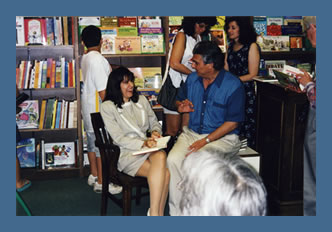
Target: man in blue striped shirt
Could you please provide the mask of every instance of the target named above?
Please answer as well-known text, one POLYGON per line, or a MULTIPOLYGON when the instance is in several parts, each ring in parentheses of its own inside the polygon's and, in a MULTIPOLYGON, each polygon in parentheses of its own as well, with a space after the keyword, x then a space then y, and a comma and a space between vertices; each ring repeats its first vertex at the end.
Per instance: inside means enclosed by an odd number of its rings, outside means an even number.
POLYGON ((182 180, 182 173, 181 166, 184 159, 193 152, 211 147, 217 148, 223 153, 230 154, 234 154, 238 152, 240 148, 240 142, 238 137, 239 131, 238 124, 244 120, 244 105, 245 99, 244 88, 239 78, 224 70, 224 55, 215 43, 208 41, 202 41, 196 45, 193 51, 192 66, 196 71, 189 75, 186 81, 182 86, 178 94, 176 104, 179 112, 189 117, 189 122, 187 126, 184 126, 183 131, 168 156, 167 161, 171 175, 169 204, 170 208, 170 215, 175 216, 180 214, 179 205, 181 197, 181 190, 176 186, 182 180))

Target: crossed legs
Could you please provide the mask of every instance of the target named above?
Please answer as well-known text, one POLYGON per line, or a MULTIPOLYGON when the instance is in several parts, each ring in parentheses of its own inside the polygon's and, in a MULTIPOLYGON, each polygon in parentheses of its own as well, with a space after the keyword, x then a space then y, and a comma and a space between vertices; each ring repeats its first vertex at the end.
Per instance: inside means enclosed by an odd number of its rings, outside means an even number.
POLYGON ((164 216, 164 211, 165 205, 168 193, 168 188, 170 176, 169 172, 166 166, 166 155, 164 151, 158 151, 150 154, 149 158, 145 161, 138 171, 137 170, 136 176, 140 176, 147 177, 150 193, 150 216, 164 216))

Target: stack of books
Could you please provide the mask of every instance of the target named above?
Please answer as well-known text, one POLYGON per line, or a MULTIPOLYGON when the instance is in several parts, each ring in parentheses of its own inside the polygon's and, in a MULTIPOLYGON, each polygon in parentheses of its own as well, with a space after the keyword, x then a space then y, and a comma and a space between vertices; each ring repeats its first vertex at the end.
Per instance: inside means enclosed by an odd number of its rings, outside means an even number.
POLYGON ((239 138, 241 142, 241 146, 239 151, 243 151, 247 149, 248 145, 247 142, 247 138, 243 137, 241 137, 239 138))

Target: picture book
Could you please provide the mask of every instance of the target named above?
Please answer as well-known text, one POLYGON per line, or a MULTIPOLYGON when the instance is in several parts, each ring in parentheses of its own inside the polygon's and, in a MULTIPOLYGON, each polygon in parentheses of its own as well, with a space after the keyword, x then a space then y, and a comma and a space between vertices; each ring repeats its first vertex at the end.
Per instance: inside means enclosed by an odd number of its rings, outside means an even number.
POLYGON ((116 16, 107 16, 109 17, 103 16, 105 17, 101 17, 101 26, 104 27, 117 27, 118 25, 118 20, 116 16))
POLYGON ((169 16, 169 25, 172 26, 177 26, 182 24, 182 22, 183 16, 169 16))
POLYGON ((139 89, 145 89, 145 88, 149 89, 153 88, 154 89, 159 89, 161 86, 161 68, 159 67, 132 67, 127 69, 134 73, 135 77, 135 86, 139 89))
POLYGON ((47 168, 61 166, 74 166, 75 164, 75 143, 73 142, 57 142, 55 143, 45 143, 44 145, 45 159, 45 167, 47 168))
POLYGON ((286 64, 286 60, 265 60, 265 69, 266 69, 269 76, 275 77, 274 72, 273 74, 273 70, 283 71, 284 67, 286 64))
POLYGON ((290 49, 293 50, 302 50, 303 48, 303 37, 301 36, 290 36, 290 49))
POLYGON ((39 122, 39 115, 38 100, 27 100, 22 103, 18 106, 22 109, 20 113, 16 115, 16 122, 19 129, 31 129, 38 128, 39 122))
POLYGON ((270 51, 290 51, 289 40, 289 36, 262 36, 262 35, 257 37, 257 42, 263 52, 270 51))
POLYGON ((22 16, 16 16, 16 46, 24 46, 25 42, 24 25, 24 17, 22 16))
POLYGON ((283 26, 279 25, 268 25, 267 28, 267 35, 270 36, 280 36, 282 35, 282 31, 281 27, 283 26))
POLYGON ((133 16, 125 16, 123 17, 118 17, 118 26, 121 27, 137 27, 137 17, 133 16))
POLYGON ((266 16, 254 16, 253 19, 253 25, 258 36, 259 35, 267 35, 267 25, 266 16))
POLYGON ((141 39, 141 52, 144 53, 164 53, 164 38, 163 34, 142 34, 140 35, 141 39))
POLYGON ((35 138, 27 138, 29 139, 24 139, 18 142, 16 147, 17 149, 17 156, 19 160, 21 169, 22 168, 32 168, 36 167, 36 157, 35 142, 35 138))
POLYGON ((302 88, 301 88, 299 83, 297 82, 296 78, 283 72, 277 71, 278 70, 273 70, 274 73, 280 84, 284 87, 292 90, 293 91, 298 92, 298 93, 302 92, 302 88))
POLYGON ((117 32, 116 28, 108 28, 102 27, 101 30, 103 43, 102 41, 101 52, 101 54, 115 54, 115 37, 117 34, 117 32))
POLYGON ((117 35, 120 36, 137 36, 138 34, 137 28, 135 27, 118 27, 117 30, 117 35))
POLYGON ((24 18, 24 23, 25 43, 28 44, 32 44, 47 45, 46 22, 44 18, 24 18))
POLYGON ((272 25, 281 25, 279 26, 283 25, 283 17, 281 16, 268 16, 267 19, 267 26, 272 25))
POLYGON ((211 27, 211 30, 223 30, 225 25, 225 16, 216 16, 217 22, 216 24, 211 27))
POLYGON ((170 138, 170 136, 166 136, 164 137, 163 137, 156 139, 157 143, 156 147, 149 148, 145 147, 138 151, 132 153, 132 155, 140 155, 151 152, 157 151, 167 147, 167 144, 170 138))
POLYGON ((141 52, 141 48, 140 37, 138 36, 129 36, 127 37, 115 37, 115 48, 116 54, 140 54, 141 52))
POLYGON ((210 31, 211 36, 211 40, 216 42, 224 54, 226 51, 226 35, 223 29, 215 29, 210 31))
POLYGON ((141 28, 160 28, 162 27, 161 20, 160 18, 156 19, 138 19, 138 27, 141 28))

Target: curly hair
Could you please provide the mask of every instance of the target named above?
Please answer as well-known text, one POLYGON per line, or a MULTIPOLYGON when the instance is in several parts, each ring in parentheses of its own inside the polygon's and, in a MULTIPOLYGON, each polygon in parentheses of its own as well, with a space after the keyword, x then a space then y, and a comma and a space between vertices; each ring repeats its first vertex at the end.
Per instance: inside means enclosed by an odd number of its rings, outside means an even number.
POLYGON ((239 38, 239 42, 244 45, 249 44, 256 42, 257 36, 257 34, 253 26, 250 21, 250 17, 246 16, 232 16, 230 17, 226 17, 225 26, 225 31, 228 36, 228 34, 229 24, 235 21, 239 27, 240 34, 239 38))
POLYGON ((181 28, 184 30, 184 33, 190 36, 194 37, 195 33, 195 24, 205 23, 207 25, 206 29, 202 34, 201 36, 203 36, 207 35, 210 31, 211 26, 215 25, 217 22, 216 18, 215 16, 211 16, 201 17, 202 16, 190 17, 187 16, 183 17, 181 28))
MULTIPOLYGON (((122 108, 123 103, 124 105, 123 95, 121 91, 121 87, 120 86, 122 81, 126 80, 131 81, 134 83, 135 77, 133 73, 129 70, 126 68, 122 66, 120 66, 120 67, 112 71, 109 76, 106 89, 106 93, 104 101, 111 100, 118 108, 122 108)), ((139 95, 137 91, 136 87, 134 87, 133 94, 133 96, 129 99, 135 103, 137 103, 139 98, 139 95)))

